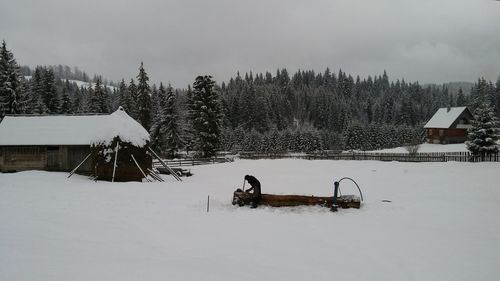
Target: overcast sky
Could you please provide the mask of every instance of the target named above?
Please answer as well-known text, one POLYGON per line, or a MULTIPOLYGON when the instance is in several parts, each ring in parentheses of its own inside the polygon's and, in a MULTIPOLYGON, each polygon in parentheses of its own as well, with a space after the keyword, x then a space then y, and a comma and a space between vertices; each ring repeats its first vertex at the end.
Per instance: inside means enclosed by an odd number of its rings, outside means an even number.
POLYGON ((95 0, 76 1, 70 0, 0 0, 0 39, 6 40, 8 48, 12 50, 19 64, 31 66, 57 64, 77 66, 91 74, 98 73, 111 80, 136 77, 141 60, 153 82, 170 82, 176 87, 186 87, 198 74, 212 74, 218 82, 227 80, 236 73, 271 71, 285 67, 291 72, 301 69, 312 69, 322 72, 327 66, 334 72, 340 68, 352 74, 364 76, 382 73, 385 68, 390 77, 422 82, 473 81, 482 76, 495 81, 500 74, 500 1, 484 0, 308 0, 265 0, 261 1, 225 0, 169 0, 115 1, 95 0))

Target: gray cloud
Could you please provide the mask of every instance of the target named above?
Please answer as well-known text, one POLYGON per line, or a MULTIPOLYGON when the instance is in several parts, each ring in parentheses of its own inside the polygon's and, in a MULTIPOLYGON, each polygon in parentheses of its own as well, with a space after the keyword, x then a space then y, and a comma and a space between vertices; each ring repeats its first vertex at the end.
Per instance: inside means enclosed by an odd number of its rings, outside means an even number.
POLYGON ((196 75, 207 73, 214 75, 218 81, 226 80, 237 72, 251 71, 258 72, 284 67, 294 72, 297 68, 321 71, 328 67, 335 71, 339 68, 354 74, 366 75, 377 74, 386 69, 392 78, 402 78, 424 82, 439 82, 463 80, 472 81, 481 76, 494 80, 500 72, 500 2, 484 0, 429 0, 413 1, 405 0, 353 1, 343 0, 306 1, 290 0, 246 1, 242 0, 182 1, 118 1, 18 0, 14 1, 0 0, 0 35, 14 52, 19 63, 33 66, 39 64, 60 64, 75 65, 91 73, 99 73, 113 80, 135 77, 139 63, 143 61, 152 81, 172 82, 175 87, 185 87, 196 75))

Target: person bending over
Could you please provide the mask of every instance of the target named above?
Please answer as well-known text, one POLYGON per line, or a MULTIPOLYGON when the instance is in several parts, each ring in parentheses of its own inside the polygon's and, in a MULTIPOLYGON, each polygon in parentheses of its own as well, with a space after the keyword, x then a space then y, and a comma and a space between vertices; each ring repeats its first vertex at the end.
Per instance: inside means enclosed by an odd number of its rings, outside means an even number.
POLYGON ((253 191, 251 199, 251 208, 257 208, 260 202, 262 197, 261 192, 261 185, 259 181, 255 177, 250 175, 246 175, 244 178, 251 186, 252 187, 244 192, 248 192, 253 191))

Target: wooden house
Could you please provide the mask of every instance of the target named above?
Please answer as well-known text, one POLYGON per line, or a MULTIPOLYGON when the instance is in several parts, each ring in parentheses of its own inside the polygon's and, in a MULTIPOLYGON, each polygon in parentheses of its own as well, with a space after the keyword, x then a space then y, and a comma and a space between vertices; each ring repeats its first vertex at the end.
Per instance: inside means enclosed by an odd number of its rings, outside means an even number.
POLYGON ((144 174, 137 168, 138 164, 145 172, 152 167, 152 160, 147 152, 149 141, 149 133, 120 107, 116 112, 106 115, 77 115, 73 116, 61 115, 6 116, 0 124, 0 172, 11 172, 29 170, 70 171, 82 163, 77 172, 83 174, 91 174, 101 179, 111 180, 111 172, 115 164, 119 166, 116 181, 141 180, 144 174), (121 154, 117 154, 115 150, 123 149, 121 154), (131 153, 135 154, 135 162, 131 157, 131 153), (117 162, 113 159, 118 155, 117 162))
POLYGON ((462 143, 467 140, 467 129, 472 128, 471 122, 474 118, 468 107, 451 107, 449 108, 440 108, 424 126, 426 135, 426 141, 429 143, 439 144, 462 143))

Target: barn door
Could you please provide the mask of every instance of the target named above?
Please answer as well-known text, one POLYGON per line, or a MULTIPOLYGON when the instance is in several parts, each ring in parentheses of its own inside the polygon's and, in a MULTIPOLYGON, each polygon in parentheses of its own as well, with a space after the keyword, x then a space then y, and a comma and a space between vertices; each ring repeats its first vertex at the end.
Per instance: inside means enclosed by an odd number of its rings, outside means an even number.
POLYGON ((50 171, 55 171, 60 169, 59 160, 59 146, 48 146, 47 149, 47 169, 50 171))

